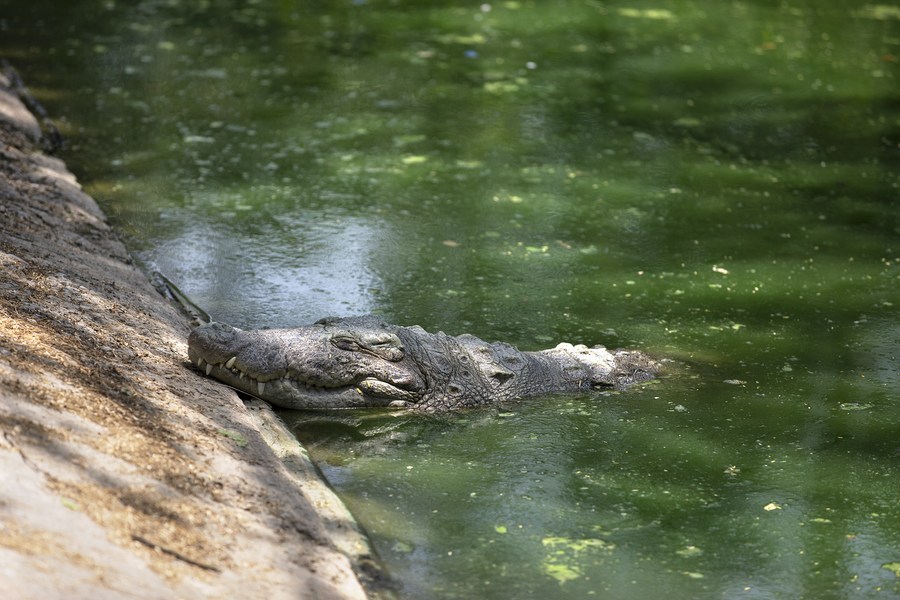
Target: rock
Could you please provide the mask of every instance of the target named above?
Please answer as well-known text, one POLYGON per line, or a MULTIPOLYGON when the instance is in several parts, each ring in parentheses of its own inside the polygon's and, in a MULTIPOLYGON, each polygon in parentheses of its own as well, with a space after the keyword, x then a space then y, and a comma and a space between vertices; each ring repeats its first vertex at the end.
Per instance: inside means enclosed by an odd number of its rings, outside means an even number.
POLYGON ((2 75, 0 79, 0 478, 0 586, 4 596, 23 600, 51 598, 278 598, 354 599, 369 596, 389 594, 367 544, 347 512, 270 409, 249 410, 233 391, 197 376, 185 367, 187 324, 135 266, 98 207, 58 159, 40 153, 41 129, 2 75))

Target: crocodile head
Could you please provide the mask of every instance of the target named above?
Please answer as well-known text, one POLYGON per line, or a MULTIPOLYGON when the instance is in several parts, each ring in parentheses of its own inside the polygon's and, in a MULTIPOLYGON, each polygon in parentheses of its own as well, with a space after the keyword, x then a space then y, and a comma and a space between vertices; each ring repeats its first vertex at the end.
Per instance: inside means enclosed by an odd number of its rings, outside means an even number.
POLYGON ((218 322, 207 323, 193 330, 188 339, 188 351, 190 360, 209 376, 239 390, 284 408, 338 408, 415 405, 426 393, 426 382, 419 366, 408 354, 397 332, 402 328, 389 326, 372 317, 343 318, 326 318, 306 327, 246 331, 218 322))

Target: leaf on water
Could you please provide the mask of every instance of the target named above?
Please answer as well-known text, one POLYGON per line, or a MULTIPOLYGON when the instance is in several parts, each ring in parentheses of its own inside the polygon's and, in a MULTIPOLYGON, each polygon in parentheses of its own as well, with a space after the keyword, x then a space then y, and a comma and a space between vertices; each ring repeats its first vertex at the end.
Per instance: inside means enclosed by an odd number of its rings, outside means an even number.
POLYGON ((400 147, 424 141, 428 138, 423 134, 410 134, 408 135, 401 135, 393 137, 393 142, 395 146, 400 147))
POLYGON ((686 571, 682 573, 692 579, 703 579, 704 577, 705 576, 701 573, 695 572, 688 572, 686 571))
POLYGON ((840 409, 846 411, 861 411, 868 410, 874 407, 874 405, 869 403, 848 402, 840 404, 840 409))
POLYGON ((625 8, 619 8, 618 13, 622 16, 633 18, 643 18, 653 20, 674 20, 675 16, 672 12, 666 9, 647 9, 625 8))
POLYGON ((483 87, 486 92, 497 94, 518 92, 520 88, 518 84, 511 82, 501 81, 499 82, 485 82, 483 87))
POLYGON ((483 162, 476 160, 457 160, 456 163, 457 166, 464 169, 474 169, 479 168, 483 166, 483 162))
POLYGON ((699 556, 703 554, 702 549, 692 545, 690 545, 676 551, 676 554, 680 556, 685 558, 689 558, 699 556))
POLYGON ((452 35, 454 34, 441 35, 437 37, 437 41, 442 43, 449 44, 474 45, 480 45, 487 42, 487 38, 483 35, 479 33, 467 36, 463 35, 452 35))
POLYGON ((862 10, 858 11, 858 15, 865 18, 871 18, 877 20, 900 19, 900 7, 891 5, 879 4, 881 5, 867 5, 862 10))
POLYGON ((544 570, 546 574, 555 579, 561 584, 571 580, 576 579, 581 576, 580 570, 576 567, 554 563, 548 563, 544 565, 544 570))
POLYGON ((425 162, 429 159, 425 156, 419 155, 409 155, 402 158, 401 161, 405 165, 420 164, 425 162))
POLYGON ((766 505, 762 508, 766 511, 769 511, 782 510, 783 507, 779 504, 775 502, 771 502, 766 505))
POLYGON ((183 137, 183 142, 187 144, 210 144, 215 143, 215 138, 207 136, 193 135, 187 135, 183 137))
POLYGON ((586 538, 574 539, 570 538, 549 536, 542 539, 542 544, 546 547, 553 549, 560 549, 564 551, 568 550, 578 554, 588 549, 595 549, 612 550, 616 545, 597 538, 586 538))
POLYGON ((508 530, 506 526, 504 525, 496 525, 494 528, 497 533, 500 534, 506 534, 508 530))
POLYGON ((892 571, 896 577, 900 578, 900 562, 893 562, 889 563, 886 563, 880 566, 883 568, 892 571))
POLYGON ((219 429, 218 433, 233 440, 239 447, 245 447, 248 443, 248 439, 238 432, 226 429, 219 429))
POLYGON ((699 119, 691 117, 682 117, 675 120, 673 124, 678 127, 697 127, 701 125, 701 121, 699 119))
POLYGON ((615 545, 598 538, 572 538, 549 536, 542 539, 542 545, 549 551, 543 563, 544 572, 549 576, 555 579, 561 584, 581 576, 581 569, 577 563, 582 560, 590 560, 595 563, 597 552, 608 554, 614 549, 615 545))

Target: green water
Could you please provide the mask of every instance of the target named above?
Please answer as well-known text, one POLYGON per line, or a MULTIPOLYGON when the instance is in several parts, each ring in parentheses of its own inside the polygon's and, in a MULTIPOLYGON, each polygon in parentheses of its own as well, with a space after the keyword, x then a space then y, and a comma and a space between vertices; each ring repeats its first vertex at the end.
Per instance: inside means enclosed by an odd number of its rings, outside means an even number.
POLYGON ((503 340, 531 350, 564 341, 634 347, 674 360, 671 376, 654 385, 612 396, 554 397, 441 419, 380 413, 286 414, 286 418, 368 532, 405 598, 887 598, 900 596, 900 274, 900 6, 860 2, 518 1, 492 3, 379 1, 0 1, 0 53, 15 65, 69 139, 62 155, 110 216, 142 265, 163 271, 217 318, 241 326, 289 326, 333 314, 378 313, 395 322, 503 340))

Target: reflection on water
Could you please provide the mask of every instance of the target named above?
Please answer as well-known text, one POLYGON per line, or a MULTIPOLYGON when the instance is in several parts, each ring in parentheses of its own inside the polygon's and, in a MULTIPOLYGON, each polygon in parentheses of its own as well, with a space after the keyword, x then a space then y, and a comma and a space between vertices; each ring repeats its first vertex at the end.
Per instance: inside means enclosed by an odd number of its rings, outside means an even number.
POLYGON ((530 350, 566 341, 636 347, 676 360, 674 373, 658 384, 614 396, 553 398, 439 419, 377 412, 285 416, 360 520, 409 598, 648 598, 885 598, 900 595, 898 308, 898 72, 900 12, 889 4, 755 1, 720 3, 671 0, 649 3, 584 1, 422 2, 53 2, 17 2, 0 15, 0 51, 13 61, 70 139, 66 160, 102 204, 140 262, 161 269, 212 315, 242 326, 283 326, 334 314, 377 312, 395 322, 507 341, 530 350))
POLYGON ((285 327, 306 324, 332 314, 351 315, 372 313, 374 307, 373 294, 380 289, 380 282, 364 258, 374 254, 376 245, 387 243, 392 237, 382 223, 347 217, 324 220, 320 214, 308 212, 272 216, 271 222, 250 233, 236 233, 230 226, 211 227, 209 221, 189 228, 178 227, 179 235, 162 241, 156 249, 158 256, 153 268, 166 273, 177 272, 191 282, 192 297, 216 319, 244 328, 285 327), (269 239, 280 241, 278 246, 266 243, 269 239), (233 302, 235 295, 241 297, 239 306, 233 302), (252 261, 247 260, 248 251, 253 253, 252 261), (286 237, 292 242, 285 246, 286 237), (265 271, 257 272, 262 264, 265 271))
POLYGON ((324 471, 369 526, 377 546, 401 577, 411 598, 446 597, 582 597, 591 593, 636 598, 668 593, 686 597, 753 594, 778 597, 857 596, 860 580, 891 584, 877 556, 889 556, 896 541, 894 481, 896 470, 874 458, 899 451, 894 435, 861 439, 850 430, 860 427, 873 434, 873 412, 836 403, 809 421, 791 415, 818 409, 810 405, 797 406, 780 392, 784 386, 716 382, 704 378, 668 380, 648 389, 607 397, 553 397, 495 411, 477 412, 437 419, 379 414, 320 415, 284 412, 285 419, 322 462, 324 471), (855 560, 852 572, 841 556, 862 544, 871 551, 868 561, 855 560), (542 575, 523 577, 523 564, 542 575))

